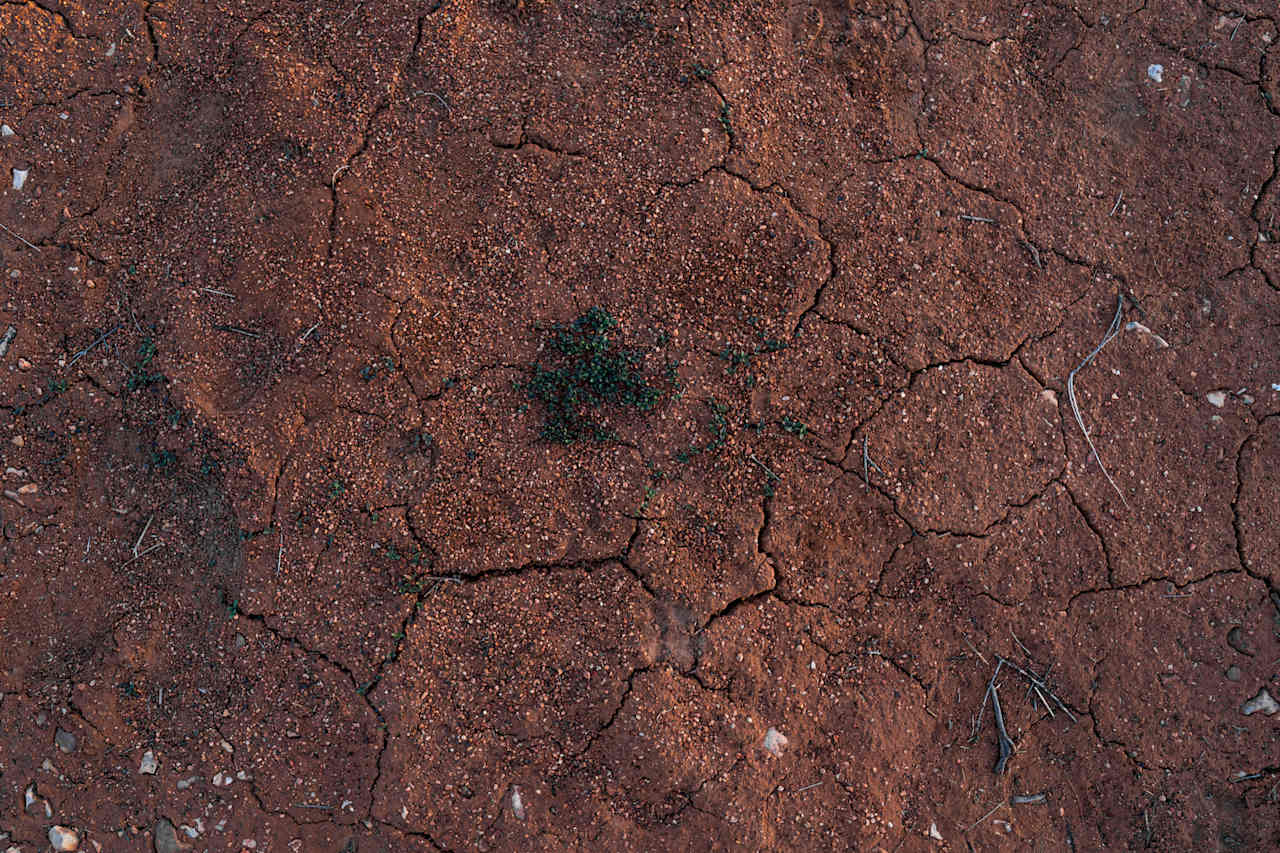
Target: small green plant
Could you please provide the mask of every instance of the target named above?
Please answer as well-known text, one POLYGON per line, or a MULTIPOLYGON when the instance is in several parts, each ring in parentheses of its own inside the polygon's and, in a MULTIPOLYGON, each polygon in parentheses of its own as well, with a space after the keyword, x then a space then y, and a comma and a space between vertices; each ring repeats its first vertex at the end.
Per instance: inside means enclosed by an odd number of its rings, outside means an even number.
POLYGON ((693 444, 676 452, 674 458, 676 462, 683 465, 687 463, 702 453, 718 450, 726 444, 729 433, 729 423, 726 416, 729 411, 729 406, 713 398, 706 401, 711 413, 706 428, 709 434, 709 440, 704 444, 693 444))
POLYGON ((336 478, 331 481, 329 488, 329 495, 331 499, 336 499, 342 495, 345 491, 345 484, 339 479, 336 478))
POLYGON ((69 387, 66 379, 50 379, 47 384, 47 394, 51 397, 56 396, 66 391, 69 387))
POLYGON ((567 445, 586 439, 602 442, 617 440, 617 435, 600 414, 605 407, 631 409, 643 413, 651 412, 661 399, 662 392, 648 382, 641 371, 641 353, 618 347, 613 337, 618 327, 617 320, 606 310, 594 306, 571 323, 551 326, 545 349, 549 354, 548 360, 535 366, 531 378, 517 386, 532 400, 542 404, 546 414, 540 436, 550 442, 567 445))
MULTIPOLYGON (((768 338, 762 338, 761 342, 749 351, 725 346, 718 355, 722 359, 728 363, 724 371, 731 376, 741 368, 750 365, 753 359, 763 354, 770 354, 778 352, 787 348, 787 342, 778 339, 768 338)), ((753 374, 748 374, 748 385, 755 385, 755 378, 753 374)))
POLYGON ((780 422, 782 429, 788 433, 801 439, 804 439, 809 430, 808 426, 799 420, 794 419, 789 416, 783 416, 780 422))
POLYGON ((734 137, 734 132, 731 119, 731 108, 727 102, 721 105, 719 115, 719 119, 723 129, 727 136, 732 140, 734 137))
POLYGON ((149 457, 147 465, 148 469, 153 472, 164 471, 173 466, 177 460, 177 455, 173 450, 167 449, 153 449, 149 457))
POLYGON ((359 374, 362 381, 369 382, 382 373, 393 373, 397 366, 394 359, 389 356, 385 356, 380 359, 373 360, 361 368, 359 374))
POLYGON ((126 390, 130 392, 146 387, 160 381, 164 378, 163 374, 148 372, 151 363, 157 353, 157 349, 151 337, 145 337, 138 350, 138 361, 126 382, 126 390))
POLYGON ((789 416, 783 416, 780 421, 780 426, 785 432, 802 439, 806 436, 809 428, 806 424, 789 416))

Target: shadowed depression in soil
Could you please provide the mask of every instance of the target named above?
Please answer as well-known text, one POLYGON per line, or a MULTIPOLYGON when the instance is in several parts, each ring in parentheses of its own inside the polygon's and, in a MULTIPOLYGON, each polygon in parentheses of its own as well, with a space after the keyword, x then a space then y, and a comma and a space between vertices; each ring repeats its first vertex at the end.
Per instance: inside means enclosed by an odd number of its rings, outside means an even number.
POLYGON ((1260 850, 1280 847, 1280 481, 1280 19, 1273 4, 1235 0, 811 3, 489 0, 414 2, 14 0, 0 14, 0 850, 256 851, 607 850, 1260 850))

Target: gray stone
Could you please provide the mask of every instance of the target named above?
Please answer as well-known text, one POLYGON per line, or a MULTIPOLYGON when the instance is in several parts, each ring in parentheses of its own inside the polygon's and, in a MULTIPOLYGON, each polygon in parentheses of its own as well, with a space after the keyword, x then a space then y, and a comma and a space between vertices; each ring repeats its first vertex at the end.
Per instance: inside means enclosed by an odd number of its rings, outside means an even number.
POLYGON ((55 734, 55 743, 60 750, 65 753, 70 753, 76 750, 78 743, 76 736, 73 733, 59 728, 55 734))
POLYGON ((154 826, 153 839, 155 853, 181 853, 186 847, 180 843, 175 827, 168 819, 160 818, 154 826))

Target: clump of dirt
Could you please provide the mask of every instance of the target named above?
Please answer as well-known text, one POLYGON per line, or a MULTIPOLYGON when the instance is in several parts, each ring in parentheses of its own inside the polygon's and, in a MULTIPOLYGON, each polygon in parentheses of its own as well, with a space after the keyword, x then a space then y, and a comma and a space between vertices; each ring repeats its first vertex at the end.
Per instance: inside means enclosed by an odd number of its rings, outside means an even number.
POLYGON ((0 848, 370 851, 588 849, 921 850, 1271 849, 1280 846, 1276 697, 1280 696, 1280 554, 1272 531, 1280 453, 1279 19, 1261 5, 1064 6, 923 0, 862 8, 836 3, 509 2, 108 5, 0 4, 0 848))

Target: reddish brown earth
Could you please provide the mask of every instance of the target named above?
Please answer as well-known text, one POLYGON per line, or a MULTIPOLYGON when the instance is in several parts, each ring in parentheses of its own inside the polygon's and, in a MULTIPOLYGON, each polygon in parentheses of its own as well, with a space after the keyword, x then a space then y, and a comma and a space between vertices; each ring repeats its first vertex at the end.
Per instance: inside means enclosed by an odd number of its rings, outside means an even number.
POLYGON ((0 850, 43 851, 54 823, 75 830, 84 850, 412 851, 417 850, 1259 850, 1280 848, 1280 717, 1242 709, 1263 690, 1280 699, 1280 48, 1275 5, 1235 0, 1062 3, 914 0, 862 5, 602 2, 341 3, 30 0, 0 4, 0 143, 0 330, 16 330, 0 359, 0 850), (620 442, 563 447, 539 440, 542 413, 517 386, 540 356, 544 328, 598 304, 611 311, 652 372, 675 361, 678 386, 651 414, 615 417, 620 442), (1001 775, 987 686, 999 655, 1046 679, 1053 715, 1010 667, 996 681, 1013 754, 1001 775), (1067 376, 1101 340, 1121 295, 1130 322, 1075 379, 1081 412, 1119 495, 1092 456, 1068 404, 1067 376), (761 746, 770 727, 787 738, 775 756, 761 746))

